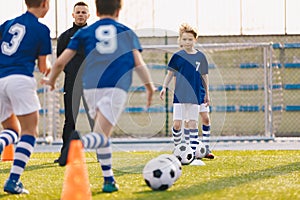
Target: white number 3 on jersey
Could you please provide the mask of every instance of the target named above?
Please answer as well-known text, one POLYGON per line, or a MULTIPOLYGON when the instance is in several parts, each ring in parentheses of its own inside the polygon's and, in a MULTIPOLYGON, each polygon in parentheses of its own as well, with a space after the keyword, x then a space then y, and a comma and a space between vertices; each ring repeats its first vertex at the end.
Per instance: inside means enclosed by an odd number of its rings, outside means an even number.
POLYGON ((1 45, 1 50, 3 54, 10 56, 16 52, 26 32, 25 26, 17 23, 10 27, 9 32, 9 33, 13 35, 10 41, 10 43, 6 42, 3 42, 1 45))

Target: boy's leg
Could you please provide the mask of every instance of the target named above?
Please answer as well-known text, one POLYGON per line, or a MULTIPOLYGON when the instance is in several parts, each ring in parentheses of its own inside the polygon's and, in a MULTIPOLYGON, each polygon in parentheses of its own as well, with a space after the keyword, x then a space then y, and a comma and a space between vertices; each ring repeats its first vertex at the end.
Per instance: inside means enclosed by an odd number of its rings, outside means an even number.
POLYGON ((202 141, 206 148, 207 152, 205 158, 212 159, 214 159, 214 154, 211 152, 210 147, 210 122, 209 111, 209 107, 207 107, 203 104, 201 104, 200 107, 200 115, 202 119, 202 141))
POLYGON ((13 113, 9 118, 5 120, 1 123, 3 127, 3 129, 0 133, 0 156, 5 147, 11 144, 15 144, 18 140, 20 129, 20 125, 17 118, 13 113))
POLYGON ((208 125, 202 125, 202 133, 203 137, 202 141, 206 148, 207 152, 206 156, 204 157, 210 159, 214 159, 214 155, 212 153, 210 149, 210 144, 209 146, 210 140, 210 125, 206 126, 208 125))
MULTIPOLYGON (((182 139, 182 130, 180 129, 175 129, 175 127, 177 126, 173 125, 172 130, 173 141, 175 146, 176 146, 181 143, 182 139)), ((175 125, 175 122, 174 123, 175 125)))
POLYGON ((188 126, 188 123, 185 119, 184 121, 184 139, 186 144, 190 145, 190 130, 188 126))
POLYGON ((15 144, 17 142, 18 138, 18 133, 15 131, 11 129, 5 129, 0 132, 0 154, 1 156, 3 149, 4 151, 4 148, 10 144, 15 144))
POLYGON ((182 142, 182 126, 183 114, 182 116, 183 109, 183 105, 178 103, 174 103, 173 108, 173 121, 172 134, 173 140, 175 147, 182 142))
POLYGON ((97 152, 97 157, 100 163, 103 173, 104 180, 104 184, 102 190, 103 192, 107 192, 109 193, 113 192, 118 191, 118 187, 115 181, 113 172, 112 167, 112 152, 111 143, 109 139, 105 146, 97 149, 96 154, 97 152))
POLYGON ((188 121, 187 123, 188 127, 190 130, 190 145, 193 151, 193 152, 195 156, 196 149, 199 144, 198 125, 199 112, 198 111, 198 105, 196 104, 188 104, 187 106, 186 104, 187 117, 188 121))
POLYGON ((198 129, 190 129, 190 145, 193 151, 194 155, 195 155, 196 149, 199 144, 199 142, 198 129))
POLYGON ((4 186, 4 191, 13 194, 26 194, 30 193, 24 188, 22 184, 19 180, 34 149, 35 141, 36 143, 35 135, 37 135, 38 113, 37 111, 30 114, 25 115, 21 116, 18 116, 21 125, 21 129, 23 133, 16 147, 14 158, 13 165, 10 172, 10 175, 4 186))

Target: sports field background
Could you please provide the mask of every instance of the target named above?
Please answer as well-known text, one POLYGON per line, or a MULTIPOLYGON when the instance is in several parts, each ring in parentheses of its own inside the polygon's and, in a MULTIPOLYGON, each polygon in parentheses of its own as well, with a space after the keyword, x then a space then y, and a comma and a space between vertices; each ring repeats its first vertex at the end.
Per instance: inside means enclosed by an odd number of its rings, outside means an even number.
MULTIPOLYGON (((296 64, 300 63, 300 48, 294 48, 284 49, 278 48, 274 48, 273 53, 273 63, 277 63, 281 67, 273 68, 273 74, 274 84, 281 84, 281 88, 274 90, 274 96, 273 101, 275 105, 283 108, 283 111, 274 111, 274 132, 276 137, 296 137, 300 136, 300 124, 296 122, 300 120, 300 111, 297 110, 300 104, 300 94, 299 85, 300 67, 286 68, 284 63, 289 63, 296 64), (296 106, 296 110, 291 111, 286 110, 287 106, 296 106), (285 85, 291 85, 295 87, 291 89, 287 89, 285 85)), ((212 106, 224 105, 227 106, 236 106, 245 105, 246 107, 257 106, 259 110, 252 112, 230 112, 230 109, 225 112, 211 112, 212 124, 212 136, 256 136, 254 137, 264 136, 264 114, 263 110, 264 102, 264 93, 263 89, 241 91, 237 89, 232 91, 230 88, 223 91, 211 91, 212 106), (227 98, 225 102, 222 98, 227 98)), ((262 49, 255 49, 244 51, 235 49, 222 52, 215 51, 211 52, 206 52, 209 56, 209 61, 217 67, 209 70, 210 85, 214 87, 222 85, 238 87, 243 84, 263 86, 263 71, 262 67, 251 69, 242 69, 238 66, 243 62, 250 63, 262 63, 262 49)), ((168 114, 169 127, 166 127, 166 115, 164 111, 151 112, 146 114, 141 112, 134 112, 130 111, 123 113, 113 134, 113 137, 157 137, 168 136, 172 121, 172 113, 168 114)), ((296 44, 300 40, 300 36, 240 36, 200 37, 198 41, 203 44, 238 43, 256 43, 261 42, 279 44, 283 45, 288 44, 296 44)), ((153 66, 164 66, 171 56, 171 52, 166 56, 164 52, 151 52, 144 50, 143 55, 146 63, 153 66)), ((177 37, 142 37, 140 42, 145 46, 150 45, 177 44, 177 37)), ((128 103, 127 107, 134 108, 142 108, 144 105, 144 92, 135 91, 129 93, 128 103)), ((64 118, 63 114, 62 91, 57 94, 59 98, 60 113, 58 118, 53 119, 56 127, 57 137, 59 140, 62 130, 63 122, 64 118)), ((163 80, 165 73, 164 69, 150 69, 150 71, 155 83, 159 87, 163 80)), ((81 113, 78 118, 77 129, 84 133, 89 131, 87 120, 85 114, 81 113)), ((161 101, 158 92, 154 95, 153 107, 161 108, 165 106, 165 102, 161 101)), ((40 132, 42 138, 44 129, 43 115, 41 115, 40 132)), ((133 87, 141 86, 139 80, 135 78, 133 83, 133 87)), ((58 88, 61 89, 63 82, 63 74, 59 80, 59 84, 58 88)), ((169 93, 169 107, 172 106, 172 93, 169 93)), ((41 101, 43 103, 43 93, 39 93, 41 101)), ((53 45, 55 48, 56 44, 54 39, 53 45)))

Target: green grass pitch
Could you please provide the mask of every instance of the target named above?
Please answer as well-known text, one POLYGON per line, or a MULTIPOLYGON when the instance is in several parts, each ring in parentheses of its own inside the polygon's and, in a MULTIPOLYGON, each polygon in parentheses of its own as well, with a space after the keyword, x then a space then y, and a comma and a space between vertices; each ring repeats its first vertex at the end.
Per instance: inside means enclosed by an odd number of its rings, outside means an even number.
MULTIPOLYGON (((206 166, 183 166, 182 176, 177 180, 173 186, 166 191, 157 192, 150 189, 145 183, 142 177, 142 170, 145 164, 151 159, 161 154, 170 152, 154 152, 150 151, 138 152, 113 152, 113 166, 116 179, 120 187, 120 191, 110 194, 106 194, 101 192, 103 180, 100 167, 96 160, 96 155, 92 152, 85 152, 86 160, 88 169, 90 185, 93 199, 120 200, 154 200, 167 200, 171 199, 178 200, 182 199, 186 200, 213 199, 228 199, 232 200, 239 199, 272 199, 270 200, 300 199, 300 151, 281 151, 266 150, 262 151, 214 151, 216 158, 215 160, 204 160, 206 166)), ((21 179, 26 188, 30 191, 30 195, 9 195, 3 192, 3 185, 9 174, 11 162, 0 162, 0 176, 1 188, 0 195, 0 199, 19 200, 19 199, 38 200, 56 200, 60 199, 64 179, 65 167, 60 167, 52 162, 58 155, 58 153, 34 153, 31 158, 21 179)))

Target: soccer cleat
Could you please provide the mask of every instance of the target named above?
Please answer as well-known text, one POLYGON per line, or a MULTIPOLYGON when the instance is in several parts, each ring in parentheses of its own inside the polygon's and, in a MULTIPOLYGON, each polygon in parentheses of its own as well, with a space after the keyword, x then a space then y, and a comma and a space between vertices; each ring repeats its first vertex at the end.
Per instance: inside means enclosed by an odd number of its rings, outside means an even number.
POLYGON ((214 157, 215 157, 213 153, 210 153, 212 152, 208 149, 207 148, 207 153, 204 158, 210 159, 214 159, 214 157))
POLYGON ((54 160, 54 163, 58 163, 59 162, 59 158, 58 158, 54 160))
POLYGON ((113 183, 109 182, 105 182, 103 186, 102 191, 106 193, 111 193, 119 190, 119 189, 118 185, 114 182, 113 183))
POLYGON ((8 179, 5 184, 4 187, 4 191, 10 194, 29 194, 29 191, 24 188, 23 184, 20 181, 16 182, 18 181, 8 179))
POLYGON ((74 140, 81 140, 81 137, 79 132, 75 130, 71 135, 64 149, 62 150, 61 155, 58 160, 59 165, 61 166, 65 166, 67 163, 68 154, 71 141, 74 140))

